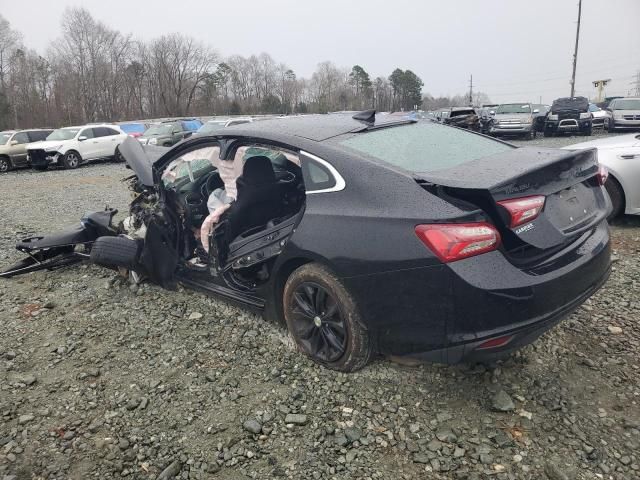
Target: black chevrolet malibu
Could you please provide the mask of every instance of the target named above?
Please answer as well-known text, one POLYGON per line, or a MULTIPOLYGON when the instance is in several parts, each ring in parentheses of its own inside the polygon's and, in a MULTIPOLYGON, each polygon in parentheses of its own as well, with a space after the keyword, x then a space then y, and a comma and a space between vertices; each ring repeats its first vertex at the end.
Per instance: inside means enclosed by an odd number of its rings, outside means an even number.
POLYGON ((146 278, 169 289, 179 283, 261 311, 266 317, 285 323, 300 349, 318 363, 337 370, 352 371, 364 366, 375 352, 450 363, 499 357, 531 342, 577 308, 606 281, 610 268, 610 245, 606 218, 610 203, 603 186, 607 173, 598 166, 595 150, 570 151, 533 147, 519 148, 475 133, 443 125, 363 112, 356 115, 319 115, 254 122, 191 138, 161 152, 128 139, 120 149, 134 175, 129 180, 136 195, 128 215, 117 227, 112 225, 113 210, 89 214, 71 231, 21 240, 16 248, 31 255, 1 275, 6 277, 43 268, 55 268, 85 259, 104 266, 125 269, 136 282, 146 278), (236 198, 208 235, 202 228, 211 194, 224 185, 217 167, 225 159, 239 169, 236 198))

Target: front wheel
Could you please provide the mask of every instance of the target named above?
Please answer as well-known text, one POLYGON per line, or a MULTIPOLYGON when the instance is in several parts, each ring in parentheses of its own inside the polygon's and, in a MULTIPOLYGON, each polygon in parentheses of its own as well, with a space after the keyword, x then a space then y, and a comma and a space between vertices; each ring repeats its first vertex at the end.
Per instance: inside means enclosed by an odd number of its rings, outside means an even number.
POLYGON ((613 120, 612 119, 608 119, 610 120, 607 123, 607 130, 610 134, 611 133, 615 132, 615 124, 613 120))
POLYGON ((553 137, 553 131, 545 128, 544 133, 544 137, 553 137))
POLYGON ((38 171, 46 171, 48 168, 48 164, 43 164, 45 165, 32 165, 32 169, 38 171))
POLYGON ((65 168, 70 169, 75 169, 80 165, 81 159, 80 155, 74 151, 69 151, 64 155, 63 160, 63 164, 65 168))
POLYGON ((332 272, 324 266, 314 263, 310 263, 302 266, 293 272, 285 284, 283 298, 283 309, 287 326, 299 349, 316 362, 334 370, 349 372, 361 369, 368 363, 372 352, 370 335, 362 320, 356 301, 332 272))

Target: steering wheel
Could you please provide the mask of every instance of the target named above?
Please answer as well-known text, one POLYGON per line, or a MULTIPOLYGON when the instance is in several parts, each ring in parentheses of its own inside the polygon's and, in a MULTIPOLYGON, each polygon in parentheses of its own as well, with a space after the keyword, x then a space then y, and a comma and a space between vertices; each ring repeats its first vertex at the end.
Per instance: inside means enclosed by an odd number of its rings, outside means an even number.
POLYGON ((201 193, 206 202, 213 191, 218 188, 224 188, 224 184, 221 179, 218 171, 213 171, 208 177, 206 181, 203 185, 201 189, 201 193))

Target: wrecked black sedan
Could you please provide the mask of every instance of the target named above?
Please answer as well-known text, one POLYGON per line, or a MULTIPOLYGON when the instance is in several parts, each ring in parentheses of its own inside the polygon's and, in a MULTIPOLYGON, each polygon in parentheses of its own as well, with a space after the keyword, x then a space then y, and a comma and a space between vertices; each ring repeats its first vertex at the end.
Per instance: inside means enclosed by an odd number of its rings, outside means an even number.
POLYGON ((171 289, 177 282, 254 309, 286 325, 301 351, 329 368, 350 372, 364 366, 375 352, 449 363, 502 356, 531 342, 579 306, 605 282, 610 268, 610 246, 606 215, 611 206, 603 186, 606 175, 598 166, 595 150, 572 151, 540 148, 521 148, 461 129, 364 112, 354 116, 333 114, 269 120, 230 128, 185 140, 164 153, 145 149, 135 140, 124 141, 120 151, 136 174, 130 183, 136 194, 127 217, 117 226, 112 225, 113 210, 91 214, 69 232, 22 240, 16 247, 30 256, 1 275, 6 277, 43 268, 54 268, 83 260, 126 271, 138 282, 145 278, 171 289), (211 213, 208 202, 225 185, 219 161, 226 161, 238 171, 235 194, 204 239, 202 226, 211 213))

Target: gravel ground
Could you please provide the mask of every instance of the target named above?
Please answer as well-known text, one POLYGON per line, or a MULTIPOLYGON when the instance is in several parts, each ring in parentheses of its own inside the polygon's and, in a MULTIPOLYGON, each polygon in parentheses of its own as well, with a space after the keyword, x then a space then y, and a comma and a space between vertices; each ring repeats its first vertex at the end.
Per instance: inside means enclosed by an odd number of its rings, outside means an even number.
MULTIPOLYGON (((361 372, 345 375, 322 369, 295 352, 285 332, 252 314, 201 294, 185 290, 170 293, 152 285, 130 286, 112 272, 93 266, 75 266, 54 272, 39 272, 0 283, 0 479, 216 478, 371 479, 631 479, 640 478, 640 332, 636 325, 640 316, 640 220, 626 217, 612 227, 615 255, 614 271, 605 287, 561 325, 505 362, 491 365, 403 365, 379 358, 361 372)), ((120 179, 127 173, 121 165, 89 165, 74 171, 14 172, 0 176, 0 263, 4 265, 18 258, 12 247, 18 237, 75 223, 84 212, 110 204, 125 213, 130 194, 120 179)), ((557 144, 566 138, 534 141, 557 144)))

